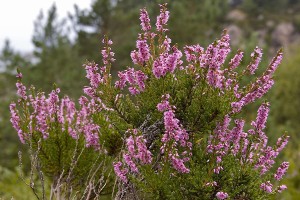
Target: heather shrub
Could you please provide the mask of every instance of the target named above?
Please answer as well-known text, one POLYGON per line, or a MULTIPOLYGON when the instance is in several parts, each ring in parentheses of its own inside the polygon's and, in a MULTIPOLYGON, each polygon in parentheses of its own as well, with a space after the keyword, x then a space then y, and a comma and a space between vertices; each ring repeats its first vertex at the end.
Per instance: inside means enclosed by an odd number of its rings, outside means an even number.
POLYGON ((22 74, 18 73, 17 85, 19 101, 10 105, 12 123, 22 142, 29 145, 32 152, 33 165, 43 181, 44 174, 52 181, 51 194, 59 198, 71 198, 98 199, 108 194, 117 199, 267 199, 287 188, 279 183, 289 166, 287 162, 276 164, 275 159, 287 144, 288 136, 281 136, 275 145, 271 146, 264 131, 270 107, 269 102, 263 102, 258 109, 256 119, 249 123, 237 117, 244 107, 262 98, 274 84, 273 75, 282 59, 281 49, 270 63, 265 72, 246 85, 241 85, 240 81, 243 77, 255 74, 262 57, 262 50, 257 47, 250 56, 251 62, 241 70, 241 64, 244 54, 240 49, 232 58, 228 58, 230 51, 230 36, 224 31, 220 39, 216 40, 205 49, 198 44, 185 46, 183 50, 172 44, 168 34, 167 24, 169 17, 169 12, 165 5, 160 5, 160 12, 153 29, 146 9, 141 9, 140 17, 142 33, 137 36, 136 47, 130 54, 133 64, 123 71, 119 72, 115 81, 110 72, 115 60, 111 41, 106 36, 102 41, 105 47, 101 52, 103 60, 102 65, 91 62, 85 63, 86 75, 90 84, 83 89, 84 94, 75 102, 67 96, 60 97, 60 91, 57 87, 48 95, 32 88, 28 90, 22 83, 22 74))

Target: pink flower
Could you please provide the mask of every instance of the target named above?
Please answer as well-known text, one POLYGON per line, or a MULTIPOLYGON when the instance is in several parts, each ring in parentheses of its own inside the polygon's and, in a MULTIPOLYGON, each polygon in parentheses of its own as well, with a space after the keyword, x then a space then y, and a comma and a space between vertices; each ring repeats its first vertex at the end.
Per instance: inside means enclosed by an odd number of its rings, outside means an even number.
POLYGON ((286 185, 281 185, 277 187, 279 188, 276 190, 280 193, 288 188, 287 187, 286 185))
POLYGON ((131 137, 130 135, 130 137, 126 139, 127 148, 130 155, 133 157, 135 156, 135 145, 134 147, 135 142, 132 135, 131 137))
POLYGON ((228 194, 224 192, 218 192, 216 195, 216 196, 219 200, 223 200, 228 198, 228 194))
POLYGON ((262 49, 261 49, 257 47, 256 47, 254 51, 251 55, 252 60, 250 64, 247 66, 247 70, 251 73, 249 74, 255 74, 256 69, 257 69, 260 62, 261 62, 262 56, 262 49))
POLYGON ((25 100, 27 99, 26 90, 26 86, 24 86, 22 82, 18 81, 16 84, 17 90, 17 95, 23 99, 25 100))
POLYGON ((169 11, 166 10, 166 4, 162 4, 164 5, 160 5, 160 13, 158 17, 157 15, 156 27, 157 31, 162 32, 164 32, 168 30, 169 29, 165 29, 164 26, 168 24, 167 23, 169 19, 169 11))
POLYGON ((173 74, 178 65, 181 65, 182 63, 181 56, 182 58, 182 52, 178 50, 178 49, 174 47, 173 49, 173 53, 172 54, 164 53, 159 56, 154 62, 153 64, 152 71, 155 77, 158 78, 165 76, 167 73, 168 72, 173 74))
POLYGON ((136 165, 132 159, 132 157, 128 154, 123 154, 123 158, 125 161, 125 162, 129 167, 132 172, 139 172, 139 171, 136 165))
POLYGON ((259 108, 257 112, 257 117, 255 122, 252 122, 252 124, 257 130, 262 131, 266 126, 266 122, 268 117, 269 109, 270 111, 269 107, 269 103, 265 103, 263 104, 259 107, 259 108))
POLYGON ((187 131, 183 128, 178 119, 176 118, 174 109, 176 108, 169 105, 168 99, 171 97, 167 94, 162 96, 162 102, 157 105, 158 110, 164 114, 164 124, 165 132, 161 140, 163 144, 160 149, 163 154, 166 150, 166 146, 171 146, 171 150, 168 152, 166 152, 174 169, 181 173, 189 173, 190 170, 186 167, 184 163, 190 160, 191 152, 187 155, 188 151, 183 151, 179 156, 178 149, 180 146, 191 151, 192 145, 189 141, 188 143, 189 137, 187 131))
POLYGON ((10 121, 12 124, 13 127, 17 132, 20 140, 24 145, 25 141, 24 134, 22 130, 21 131, 20 122, 21 124, 20 118, 16 109, 16 105, 15 103, 11 103, 9 107, 10 109, 11 116, 10 121))
POLYGON ((126 86, 129 85, 130 87, 128 88, 130 93, 133 95, 139 94, 141 92, 145 90, 145 81, 149 78, 140 70, 137 71, 133 68, 128 68, 128 69, 121 72, 118 72, 119 80, 115 82, 115 87, 122 89, 126 86))
POLYGON ((141 9, 140 12, 140 18, 142 30, 146 32, 151 30, 150 19, 147 11, 144 7, 144 9, 141 9))
POLYGON ((152 161, 152 156, 151 152, 147 149, 146 144, 146 140, 142 137, 144 136, 139 136, 136 138, 137 152, 138 152, 136 156, 135 157, 139 159, 143 165, 148 164, 150 164, 152 161))
POLYGON ((121 169, 122 165, 123 166, 122 162, 117 162, 113 164, 114 168, 114 170, 116 174, 121 180, 122 181, 126 183, 128 180, 126 174, 127 176, 128 170, 129 169, 125 168, 121 169))
POLYGON ((176 169, 178 172, 183 173, 189 173, 190 171, 184 164, 184 160, 177 157, 173 155, 171 155, 171 163, 175 170, 176 169))
POLYGON ((277 180, 281 180, 283 176, 286 172, 289 166, 289 162, 283 162, 277 170, 276 174, 274 174, 274 178, 277 180))
POLYGON ((262 183, 260 187, 261 189, 268 193, 272 193, 272 188, 273 186, 270 181, 265 182, 267 183, 262 183))
POLYGON ((221 67, 224 63, 228 54, 230 53, 230 47, 229 43, 230 39, 229 35, 225 33, 220 40, 219 39, 216 43, 210 44, 201 59, 200 63, 202 68, 208 68, 208 72, 206 76, 207 78, 208 83, 212 86, 216 88, 220 88, 220 89, 224 87, 223 82, 225 79, 223 70, 221 70, 221 67))
POLYGON ((139 51, 135 51, 131 52, 131 57, 134 64, 138 64, 142 65, 147 61, 149 60, 150 56, 151 56, 149 47, 146 40, 144 39, 140 39, 136 41, 136 47, 138 50, 139 51))
POLYGON ((138 130, 136 129, 130 129, 125 133, 130 134, 131 134, 126 140, 126 147, 127 147, 124 153, 123 154, 123 158, 126 164, 132 172, 138 173, 139 171, 137 165, 138 163, 142 165, 151 164, 152 160, 152 155, 150 151, 148 149, 146 145, 146 140, 142 137, 144 136, 137 136, 138 130))
POLYGON ((102 61, 105 66, 106 66, 112 62, 116 61, 115 60, 114 57, 114 52, 111 51, 111 47, 110 47, 113 43, 112 41, 106 38, 105 37, 102 41, 102 42, 105 46, 101 51, 102 57, 102 61))
POLYGON ((212 186, 213 187, 218 185, 217 182, 213 181, 214 182, 209 182, 204 185, 206 186, 212 186))
POLYGON ((278 67, 281 62, 283 58, 283 55, 282 50, 279 50, 277 53, 277 54, 272 60, 267 70, 266 71, 266 75, 270 75, 274 74, 274 73, 278 67))
POLYGON ((283 136, 279 138, 278 139, 276 144, 277 148, 277 151, 280 152, 284 149, 288 142, 289 136, 284 136, 286 135, 283 136))
POLYGON ((21 79, 22 79, 23 76, 22 73, 18 72, 16 76, 16 78, 21 79))
POLYGON ((90 82, 90 86, 95 89, 98 88, 99 84, 104 82, 103 76, 102 78, 100 74, 100 73, 97 72, 99 69, 97 64, 89 64, 91 65, 87 65, 85 66, 86 72, 86 76, 89 80, 90 82))
POLYGON ((186 58, 187 61, 190 62, 196 62, 199 58, 204 52, 204 48, 203 48, 198 44, 196 45, 186 46, 184 47, 184 51, 186 58))
POLYGON ((242 60, 243 56, 244 53, 242 51, 238 51, 236 55, 232 58, 229 64, 230 71, 231 70, 233 70, 237 68, 240 64, 242 60))
POLYGON ((219 174, 221 170, 222 172, 223 168, 222 166, 217 166, 217 167, 213 169, 213 170, 215 174, 219 174))

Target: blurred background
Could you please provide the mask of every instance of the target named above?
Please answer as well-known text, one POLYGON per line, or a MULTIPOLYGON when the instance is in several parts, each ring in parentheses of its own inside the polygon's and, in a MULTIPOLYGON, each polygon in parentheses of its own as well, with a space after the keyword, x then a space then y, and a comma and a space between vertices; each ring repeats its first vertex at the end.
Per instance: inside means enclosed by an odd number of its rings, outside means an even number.
MULTIPOLYGON (((193 44, 198 43, 204 47, 220 36, 223 29, 228 29, 234 53, 238 48, 245 52, 243 64, 245 67, 250 60, 250 54, 257 45, 264 49, 264 57, 259 69, 263 72, 278 49, 283 47, 285 56, 283 61, 276 74, 276 83, 272 90, 261 102, 267 99, 271 104, 271 111, 269 119, 267 132, 271 143, 275 144, 277 139, 286 131, 291 137, 290 143, 279 160, 288 160, 290 164, 289 172, 284 182, 289 189, 276 199, 299 199, 300 191, 300 147, 299 143, 300 135, 300 0, 274 0, 270 1, 260 0, 176 0, 169 1, 151 0, 63 0, 54 2, 50 0, 37 1, 31 0, 22 1, 11 0, 1 2, 0 15, 0 158, 0 199, 34 199, 27 187, 19 178, 18 165, 18 151, 22 151, 26 155, 27 149, 20 144, 16 133, 12 128, 9 120, 10 116, 8 107, 12 100, 16 99, 15 80, 16 68, 20 68, 24 76, 24 83, 28 86, 32 84, 45 91, 51 91, 55 82, 61 89, 61 93, 76 98, 81 94, 82 87, 87 84, 84 69, 81 65, 87 60, 100 62, 101 39, 105 33, 114 41, 113 49, 117 60, 113 67, 113 74, 131 64, 129 53, 135 48, 135 40, 140 29, 139 24, 139 9, 146 6, 154 24, 159 8, 157 4, 167 2, 171 15, 169 23, 170 35, 173 44, 177 43, 181 47, 186 44, 193 44)), ((248 106, 243 114, 249 122, 255 118, 258 104, 248 106)), ((28 172, 28 162, 24 156, 24 169, 25 177, 28 172)), ((249 77, 245 82, 253 80, 249 77)))

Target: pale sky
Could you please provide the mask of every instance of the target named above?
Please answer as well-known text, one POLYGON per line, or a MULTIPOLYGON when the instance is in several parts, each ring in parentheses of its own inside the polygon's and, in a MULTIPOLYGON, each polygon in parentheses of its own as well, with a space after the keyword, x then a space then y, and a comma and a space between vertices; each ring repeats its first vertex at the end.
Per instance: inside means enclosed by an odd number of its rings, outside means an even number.
POLYGON ((2 49, 4 42, 6 38, 10 39, 12 47, 16 50, 23 52, 27 52, 33 50, 33 47, 31 43, 31 39, 34 29, 33 22, 37 17, 41 9, 45 12, 43 13, 46 14, 53 3, 55 2, 57 9, 59 18, 67 17, 67 12, 74 13, 74 4, 77 4, 81 9, 85 8, 89 8, 92 0, 0 0, 0 48, 2 49))

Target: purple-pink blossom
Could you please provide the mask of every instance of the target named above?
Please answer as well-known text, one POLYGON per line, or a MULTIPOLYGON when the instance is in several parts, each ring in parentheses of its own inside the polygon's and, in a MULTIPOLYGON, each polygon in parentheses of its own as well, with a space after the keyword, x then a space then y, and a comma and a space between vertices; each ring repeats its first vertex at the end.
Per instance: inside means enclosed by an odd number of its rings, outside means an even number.
POLYGON ((281 62, 283 58, 283 55, 282 50, 279 50, 277 53, 277 54, 272 60, 269 66, 266 71, 265 75, 270 75, 274 74, 274 73, 278 67, 281 62))
POLYGON ((144 7, 143 9, 140 9, 140 18, 142 30, 146 32, 151 30, 150 19, 147 11, 144 7))
POLYGON ((274 174, 274 178, 277 180, 281 180, 283 176, 286 172, 289 166, 289 162, 283 162, 277 170, 278 171, 274 174))
POLYGON ((108 39, 109 38, 104 38, 102 41, 102 42, 105 46, 101 51, 102 57, 102 61, 105 67, 107 67, 107 65, 115 61, 114 54, 114 52, 112 52, 111 45, 113 44, 112 40, 108 39))
POLYGON ((218 200, 224 200, 228 198, 228 194, 225 192, 217 192, 216 196, 218 200))
POLYGON ((137 149, 137 153, 135 157, 136 158, 138 158, 143 165, 148 164, 150 164, 152 161, 152 153, 147 149, 146 144, 146 140, 142 137, 144 136, 138 136, 135 141, 136 143, 137 149))
POLYGON ((278 139, 276 144, 277 148, 276 150, 279 152, 281 152, 286 146, 288 142, 289 136, 283 135, 285 136, 283 136, 279 138, 278 139))
POLYGON ((139 171, 135 163, 132 159, 132 156, 128 154, 123 154, 123 158, 125 162, 129 168, 132 172, 136 172, 138 173, 139 171))
POLYGON ((201 56, 204 52, 204 48, 202 47, 198 44, 197 45, 193 45, 187 46, 184 47, 184 51, 186 58, 187 61, 190 62, 195 62, 200 61, 198 60, 202 57, 201 56))
POLYGON ((268 181, 266 182, 261 184, 260 188, 266 192, 268 193, 272 193, 273 189, 273 186, 270 181, 268 181))
POLYGON ((140 39, 136 41, 136 45, 137 51, 135 50, 131 52, 131 57, 134 64, 138 64, 142 65, 147 61, 149 60, 151 55, 150 52, 149 45, 147 43, 146 39, 140 39))
POLYGON ((168 30, 169 29, 164 28, 165 24, 166 26, 169 19, 169 15, 170 13, 166 8, 166 4, 162 4, 161 6, 160 4, 160 13, 157 17, 156 26, 157 31, 162 32, 164 32, 168 30))
POLYGON ((22 82, 18 81, 16 84, 17 90, 17 95, 23 99, 25 100, 27 99, 26 90, 26 86, 24 86, 22 82))
POLYGON ((21 121, 20 120, 19 114, 18 114, 16 109, 16 105, 15 103, 11 103, 9 107, 10 109, 11 116, 10 121, 12 124, 13 128, 17 131, 19 139, 20 139, 20 140, 24 145, 25 141, 24 134, 20 126, 21 121))
POLYGON ((145 81, 146 81, 148 77, 140 70, 137 71, 133 68, 129 68, 126 70, 122 71, 118 73, 119 80, 115 82, 115 87, 122 89, 128 85, 129 85, 129 90, 132 95, 136 95, 145 90, 145 81))
POLYGON ((247 70, 251 73, 249 74, 255 74, 256 69, 257 71, 258 66, 261 61, 262 57, 262 49, 261 49, 257 47, 256 47, 254 51, 254 52, 251 53, 251 57, 252 59, 251 63, 247 66, 247 70))
POLYGON ((174 73, 175 69, 183 63, 181 59, 182 55, 182 52, 176 48, 174 46, 173 51, 173 53, 172 54, 164 53, 159 56, 154 62, 153 64, 152 71, 155 77, 157 78, 164 77, 168 72, 170 73, 174 73))
POLYGON ((265 103, 263 104, 259 107, 259 108, 257 112, 257 117, 255 122, 252 122, 252 126, 254 126, 257 130, 261 131, 265 129, 268 116, 269 110, 270 110, 269 107, 269 103, 265 103))
POLYGON ((99 68, 97 64, 89 64, 85 66, 86 72, 86 78, 88 78, 90 82, 90 86, 94 89, 97 89, 100 84, 100 83, 104 83, 103 75, 102 77, 100 74, 101 73, 98 73, 99 68))
POLYGON ((200 63, 201 67, 206 68, 208 68, 208 71, 206 75, 206 78, 209 84, 214 87, 222 89, 224 86, 223 82, 225 79, 224 75, 224 71, 221 68, 225 61, 227 56, 230 52, 231 51, 229 42, 230 40, 229 34, 224 33, 221 39, 212 44, 210 44, 201 58, 200 63))
POLYGON ((163 100, 159 103, 158 102, 157 107, 158 111, 163 112, 167 110, 170 110, 171 108, 169 101, 170 95, 168 94, 164 95, 162 97, 163 100))
POLYGON ((278 185, 277 191, 280 193, 288 188, 287 187, 286 185, 280 185, 279 187, 278 185))
POLYGON ((163 144, 160 149, 162 153, 166 153, 167 154, 174 169, 182 173, 189 173, 189 169, 185 166, 185 162, 189 161, 191 154, 192 147, 192 143, 188 142, 189 136, 187 132, 180 123, 180 121, 176 118, 175 113, 175 107, 172 107, 169 102, 170 95, 167 94, 162 96, 162 102, 157 105, 158 110, 164 114, 164 126, 165 132, 163 135, 161 140, 163 144), (181 153, 177 152, 179 147, 185 148, 185 151, 181 153), (167 146, 171 147, 171 149, 167 149, 167 146), (186 153, 189 151, 191 153, 186 153))
POLYGON ((250 91, 241 97, 239 101, 233 102, 231 103, 232 109, 233 112, 235 113, 240 112, 243 107, 248 104, 251 103, 260 98, 270 90, 274 83, 274 79, 273 81, 270 76, 264 76, 262 77, 256 81, 256 84, 253 84, 250 91))
POLYGON ((128 181, 127 177, 128 169, 123 167, 124 168, 120 168, 123 166, 123 163, 119 161, 120 162, 117 162, 113 164, 115 173, 120 179, 122 181, 126 183, 128 181))
MULTIPOLYGON (((123 153, 123 159, 127 166, 123 165, 126 167, 132 172, 135 173, 139 173, 138 165, 142 165, 151 164, 152 160, 152 154, 148 149, 146 145, 146 141, 142 135, 138 136, 138 130, 136 129, 130 129, 126 131, 126 133, 131 135, 126 139, 126 147, 124 152, 123 153)), ((119 167, 121 162, 115 166, 118 168, 115 169, 117 176, 119 176, 122 181, 126 180, 124 177, 124 173, 120 173, 122 172, 118 167, 119 167)), ((127 170, 126 173, 128 172, 127 170)))
POLYGON ((242 60, 244 52, 243 54, 243 52, 239 50, 231 60, 229 63, 229 69, 232 70, 236 69, 240 64, 242 60))

